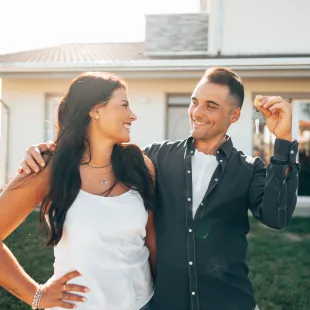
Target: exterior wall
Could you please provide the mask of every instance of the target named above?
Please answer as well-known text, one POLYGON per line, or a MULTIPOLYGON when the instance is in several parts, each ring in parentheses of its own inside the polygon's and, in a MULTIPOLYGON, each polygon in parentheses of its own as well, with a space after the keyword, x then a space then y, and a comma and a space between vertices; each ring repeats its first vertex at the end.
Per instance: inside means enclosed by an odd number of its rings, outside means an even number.
MULTIPOLYGON (((65 93, 70 82, 69 80, 3 80, 3 98, 10 109, 10 118, 8 156, 9 160, 8 171, 10 175, 15 172, 17 168, 26 148, 33 144, 44 141, 44 132, 45 98, 46 93, 65 93)), ((193 79, 189 80, 168 80, 128 80, 129 84, 129 97, 131 101, 132 107, 138 117, 138 121, 133 124, 132 131, 132 141, 138 145, 143 146, 153 141, 159 141, 166 138, 166 116, 167 110, 166 95, 169 93, 183 93, 190 94, 198 80, 193 79)), ((246 91, 244 105, 242 109, 241 118, 237 123, 232 125, 229 131, 237 148, 248 154, 252 154, 252 120, 251 116, 252 108, 252 93, 273 93, 276 95, 283 92, 309 92, 310 86, 310 79, 257 80, 253 79, 244 80, 246 91)))
MULTIPOLYGON (((9 161, 8 168, 9 176, 16 172, 25 151, 30 145, 44 141, 45 94, 49 93, 54 94, 65 93, 71 80, 15 80, 7 79, 3 81, 3 98, 10 109, 10 118, 8 154, 9 161)), ((133 110, 138 115, 138 121, 133 124, 131 134, 133 142, 141 146, 145 146, 153 141, 160 141, 164 139, 166 135, 166 93, 191 93, 197 81, 198 80, 134 80, 126 79, 129 84, 129 96, 133 110)))
MULTIPOLYGON (((8 80, 3 80, 3 98, 10 109, 10 118, 8 156, 8 172, 10 176, 16 172, 25 149, 31 145, 44 141, 44 131, 45 97, 46 93, 64 93, 69 85, 69 80, 8 80)), ((197 79, 181 80, 132 80, 128 79, 129 87, 129 96, 133 110, 138 115, 138 120, 132 125, 132 142, 144 146, 155 141, 160 141, 166 138, 167 94, 190 94, 194 88, 197 79)), ((252 154, 253 127, 252 114, 252 99, 253 93, 259 93, 263 95, 267 93, 277 95, 281 93, 309 93, 310 87, 310 79, 272 79, 268 80, 246 79, 244 81, 246 91, 244 104, 240 120, 230 128, 229 133, 232 137, 235 147, 248 154, 252 154)), ((309 206, 308 199, 305 204, 309 206)))
POLYGON ((258 1, 254 0, 210 0, 209 35, 209 52, 214 55, 219 49, 222 55, 244 55, 275 54, 310 54, 310 40, 308 40, 310 27, 310 22, 308 15, 310 8, 310 1, 306 0, 262 0, 258 1), (282 22, 278 22, 279 17, 282 22))
POLYGON ((3 98, 9 107, 10 109, 9 135, 8 156, 8 174, 11 175, 15 173, 23 156, 25 149, 32 145, 44 140, 45 93, 47 92, 56 93, 65 91, 69 81, 57 81, 53 80, 49 81, 39 80, 3 80, 3 98))

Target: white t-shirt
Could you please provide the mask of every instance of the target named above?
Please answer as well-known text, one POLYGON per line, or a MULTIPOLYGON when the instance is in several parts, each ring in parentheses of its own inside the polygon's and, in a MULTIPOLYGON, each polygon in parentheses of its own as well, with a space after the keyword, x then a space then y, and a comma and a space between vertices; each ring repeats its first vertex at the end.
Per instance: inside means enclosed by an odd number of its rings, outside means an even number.
POLYGON ((199 206, 202 201, 207 190, 211 179, 218 165, 216 158, 216 156, 212 155, 207 155, 203 153, 196 150, 192 158, 192 186, 193 198, 192 196, 193 204, 193 218, 199 206))

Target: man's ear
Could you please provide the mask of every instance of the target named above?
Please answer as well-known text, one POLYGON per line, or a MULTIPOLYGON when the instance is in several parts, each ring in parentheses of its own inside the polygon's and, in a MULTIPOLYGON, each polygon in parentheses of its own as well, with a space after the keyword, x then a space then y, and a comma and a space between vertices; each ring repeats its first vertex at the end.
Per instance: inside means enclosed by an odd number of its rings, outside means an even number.
POLYGON ((231 124, 237 122, 239 120, 241 111, 240 107, 238 107, 234 109, 231 113, 230 118, 231 124))

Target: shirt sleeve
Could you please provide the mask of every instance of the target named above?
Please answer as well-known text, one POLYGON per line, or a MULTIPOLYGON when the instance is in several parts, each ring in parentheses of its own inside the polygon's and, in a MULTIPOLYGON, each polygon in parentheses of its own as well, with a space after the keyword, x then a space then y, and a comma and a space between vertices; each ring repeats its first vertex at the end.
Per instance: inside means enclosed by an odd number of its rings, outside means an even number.
POLYGON ((254 217, 267 226, 276 229, 280 229, 286 226, 291 219, 296 206, 297 199, 298 177, 300 170, 300 165, 296 161, 296 157, 298 150, 298 145, 297 141, 290 142, 285 140, 276 139, 274 149, 274 156, 270 158, 270 163, 266 169, 264 162, 260 159, 256 159, 254 166, 254 173, 250 184, 248 197, 249 207, 254 217))
POLYGON ((155 154, 157 153, 158 149, 158 143, 153 143, 151 144, 150 144, 142 148, 142 150, 146 156, 150 158, 152 161, 154 165, 155 163, 155 154))

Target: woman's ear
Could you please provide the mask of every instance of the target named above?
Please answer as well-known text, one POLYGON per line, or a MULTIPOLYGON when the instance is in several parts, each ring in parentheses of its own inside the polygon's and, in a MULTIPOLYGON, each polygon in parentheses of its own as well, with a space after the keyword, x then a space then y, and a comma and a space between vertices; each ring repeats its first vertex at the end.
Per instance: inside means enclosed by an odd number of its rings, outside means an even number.
POLYGON ((89 115, 92 119, 97 120, 99 119, 99 115, 98 110, 94 109, 90 111, 89 114, 89 115))

